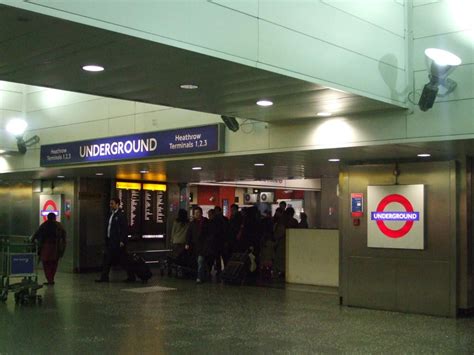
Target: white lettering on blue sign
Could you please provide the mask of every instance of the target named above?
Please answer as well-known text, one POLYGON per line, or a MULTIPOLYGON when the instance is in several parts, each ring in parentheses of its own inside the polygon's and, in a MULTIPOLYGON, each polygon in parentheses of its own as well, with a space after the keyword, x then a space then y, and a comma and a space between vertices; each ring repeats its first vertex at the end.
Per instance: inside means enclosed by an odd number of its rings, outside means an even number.
POLYGON ((386 221, 418 221, 419 219, 419 212, 409 212, 402 211, 398 212, 372 212, 371 215, 371 220, 375 220, 375 221, 379 220, 386 221))
POLYGON ((133 153, 152 152, 156 150, 158 143, 154 137, 146 139, 128 140, 124 142, 121 141, 109 143, 94 144, 81 146, 79 148, 79 153, 81 158, 87 157, 108 156, 128 154, 133 153))

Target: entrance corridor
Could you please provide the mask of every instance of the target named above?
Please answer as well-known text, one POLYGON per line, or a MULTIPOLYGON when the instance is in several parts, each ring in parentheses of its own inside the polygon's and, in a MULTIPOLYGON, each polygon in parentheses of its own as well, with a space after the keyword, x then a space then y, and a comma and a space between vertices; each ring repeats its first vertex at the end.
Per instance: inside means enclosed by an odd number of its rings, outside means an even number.
POLYGON ((40 291, 44 298, 42 306, 15 306, 12 294, 6 304, 0 304, 0 354, 215 354, 250 354, 365 353, 474 353, 474 319, 452 319, 343 307, 338 305, 338 296, 331 292, 303 287, 272 288, 244 286, 238 287, 212 283, 197 285, 191 280, 178 280, 173 278, 154 276, 147 285, 138 284, 130 285, 119 282, 124 275, 116 273, 109 284, 94 284, 95 274, 61 274, 57 276, 56 285, 40 291), (153 286, 138 293, 123 290, 153 286))

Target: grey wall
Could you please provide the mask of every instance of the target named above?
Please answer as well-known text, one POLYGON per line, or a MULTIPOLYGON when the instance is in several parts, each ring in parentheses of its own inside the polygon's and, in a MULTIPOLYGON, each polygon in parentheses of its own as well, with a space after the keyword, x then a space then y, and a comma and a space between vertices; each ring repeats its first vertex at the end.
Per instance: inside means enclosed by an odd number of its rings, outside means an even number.
POLYGON ((315 225, 317 228, 328 229, 338 229, 339 219, 339 202, 337 194, 338 182, 338 178, 321 178, 321 191, 316 193, 316 221, 315 225))
POLYGON ((32 185, 31 181, 19 181, 17 182, 8 182, 0 183, 0 235, 32 235, 37 225, 33 226, 33 215, 32 211, 33 207, 32 190, 32 185))
POLYGON ((75 237, 76 233, 74 228, 75 214, 75 182, 72 180, 45 180, 37 183, 42 187, 42 192, 33 192, 32 181, 25 181, 5 182, 0 184, 0 234, 13 235, 22 235, 31 236, 39 226, 39 196, 42 194, 63 194, 65 201, 71 201, 71 216, 68 220, 63 213, 62 218, 62 223, 66 230, 68 243, 65 255, 60 263, 59 271, 73 272, 77 249, 75 237))
POLYGON ((340 294, 344 305, 455 317, 457 310, 457 211, 456 167, 455 162, 400 163, 399 184, 425 184, 425 250, 407 250, 372 248, 367 248, 367 215, 361 218, 361 226, 353 226, 350 214, 350 193, 361 192, 367 197, 367 185, 393 185, 395 181, 393 174, 394 164, 378 165, 350 166, 342 168, 340 179, 340 204, 341 208, 340 229, 341 281, 340 294))
POLYGON ((305 191, 304 194, 304 210, 308 217, 308 224, 309 228, 312 228, 317 227, 318 223, 318 211, 317 207, 318 193, 320 192, 312 191, 305 191))
POLYGON ((75 270, 81 272, 101 267, 103 252, 106 222, 109 211, 109 206, 111 183, 111 179, 94 179, 80 178, 78 181, 78 211, 77 215, 79 223, 77 227, 78 231, 78 256, 75 270))

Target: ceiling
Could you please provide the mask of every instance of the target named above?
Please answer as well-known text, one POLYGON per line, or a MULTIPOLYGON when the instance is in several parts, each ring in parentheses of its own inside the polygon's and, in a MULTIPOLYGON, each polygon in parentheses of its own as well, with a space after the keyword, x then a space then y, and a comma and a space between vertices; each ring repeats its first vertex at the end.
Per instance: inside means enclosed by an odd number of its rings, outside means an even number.
MULTIPOLYGON (((402 110, 395 106, 251 67, 152 42, 6 6, 0 5, 0 22, 5 30, 0 32, 0 80, 130 100, 270 122, 297 119, 313 118, 317 112, 331 111, 339 115, 357 114, 374 111, 402 110), (90 63, 99 63, 107 69, 100 73, 86 73, 80 67, 90 63), (258 107, 255 103, 260 98, 271 99, 275 104, 269 108, 258 107), (179 85, 185 83, 199 84, 199 90, 181 90, 179 85)), ((83 166, 41 169, 36 171, 8 173, 1 174, 2 181, 25 179, 48 179, 63 175, 67 178, 76 177, 96 177, 97 172, 103 173, 104 178, 138 179, 177 182, 252 180, 334 177, 338 176, 340 164, 405 161, 418 161, 417 153, 429 152, 432 160, 451 159, 462 154, 474 155, 474 145, 469 141, 452 141, 316 150, 298 151, 254 155, 169 158, 158 161, 139 161, 83 166), (328 158, 340 158, 342 163, 329 163, 328 158), (202 171, 192 171, 193 166, 202 166, 202 171), (256 162, 265 163, 264 167, 254 167, 256 162), (150 170, 148 174, 139 174, 142 169, 150 170)))
POLYGON ((0 80, 143 102, 268 122, 315 117, 316 112, 330 111, 339 115, 345 115, 384 110, 402 110, 396 106, 359 96, 331 89, 315 84, 255 68, 157 43, 16 8, 0 5, 0 22, 4 30, 0 32, 0 80), (81 66, 92 63, 103 65, 107 69, 99 73, 84 72, 81 66), (275 104, 267 109, 254 104, 261 98, 271 99, 275 104), (183 90, 178 87, 186 82, 200 85, 198 90, 183 90))
POLYGON ((110 178, 178 182, 209 182, 247 180, 273 180, 271 179, 338 177, 340 164, 364 164, 393 162, 432 161, 453 159, 460 156, 474 155, 474 146, 471 140, 452 141, 383 145, 367 147, 344 148, 263 154, 212 157, 207 156, 156 161, 125 162, 84 166, 43 169, 39 171, 7 173, 0 175, 3 181, 23 179, 55 179, 59 174, 66 178, 77 177, 96 177, 97 172, 104 173, 103 178, 110 178), (431 158, 417 158, 418 153, 431 153, 431 158), (331 158, 337 158, 342 159, 340 163, 327 162, 331 158), (254 163, 265 163, 264 167, 255 167, 254 163), (203 167, 199 172, 191 169, 197 166, 203 167), (142 169, 149 170, 148 174, 139 174, 142 169))

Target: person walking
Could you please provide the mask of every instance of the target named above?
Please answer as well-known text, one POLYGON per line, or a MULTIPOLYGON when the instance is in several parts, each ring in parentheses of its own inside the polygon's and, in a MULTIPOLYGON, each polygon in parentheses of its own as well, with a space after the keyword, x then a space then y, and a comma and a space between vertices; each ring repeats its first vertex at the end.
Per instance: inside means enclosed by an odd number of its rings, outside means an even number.
POLYGON ((180 256, 184 250, 186 242, 187 231, 189 227, 189 221, 187 211, 183 209, 179 209, 177 217, 173 223, 172 228, 171 239, 173 254, 176 258, 180 256))
POLYGON ((105 249, 101 275, 99 279, 95 280, 97 282, 108 282, 111 266, 118 263, 127 273, 127 278, 125 282, 135 282, 135 274, 129 269, 126 247, 128 235, 128 224, 126 216, 122 209, 120 209, 120 199, 116 198, 110 199, 110 205, 111 213, 108 219, 107 230, 105 241, 106 244, 105 249))
POLYGON ((202 208, 198 206, 194 208, 193 219, 189 226, 187 234, 187 243, 185 247, 188 250, 192 248, 197 256, 198 271, 197 274, 196 283, 203 283, 207 278, 208 273, 207 266, 208 260, 211 255, 211 242, 209 232, 209 220, 203 216, 202 208))
POLYGON ((64 254, 66 246, 66 232, 64 228, 60 223, 56 221, 56 213, 49 213, 47 216, 47 220, 43 223, 33 235, 32 241, 38 241, 38 254, 43 266, 45 276, 48 281, 43 284, 48 285, 54 285, 55 283, 54 279, 59 264, 59 260, 64 254))

